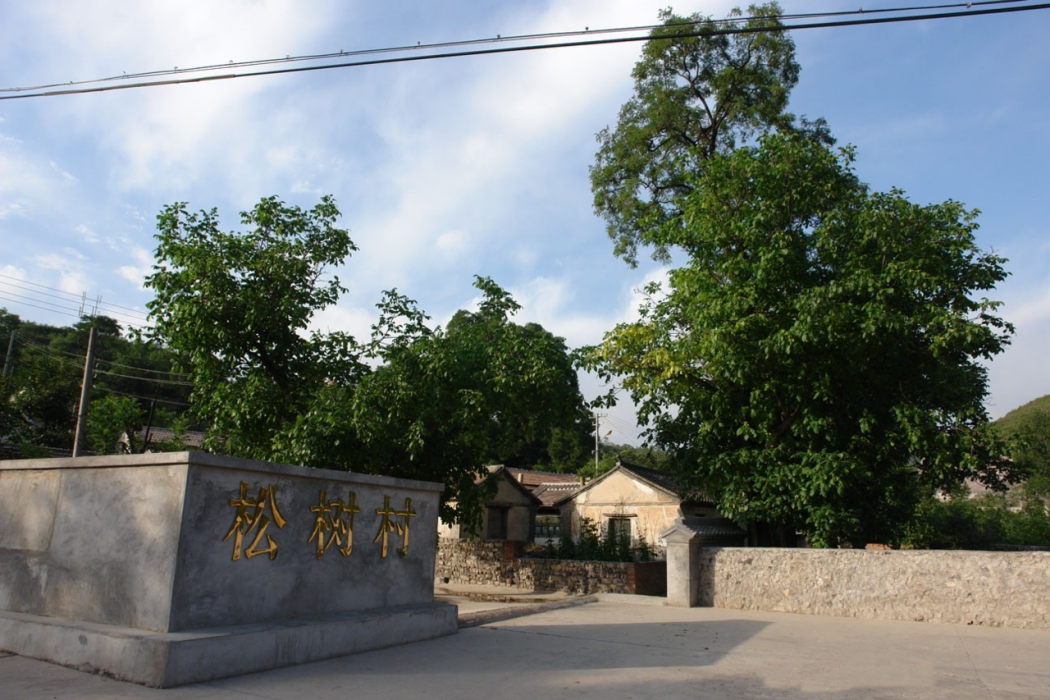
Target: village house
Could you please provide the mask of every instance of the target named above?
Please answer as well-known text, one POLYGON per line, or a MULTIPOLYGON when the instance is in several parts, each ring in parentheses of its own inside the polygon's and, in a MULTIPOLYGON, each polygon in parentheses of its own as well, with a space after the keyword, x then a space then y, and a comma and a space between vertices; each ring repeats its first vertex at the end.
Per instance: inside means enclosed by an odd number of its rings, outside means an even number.
POLYGON ((586 518, 596 523, 604 536, 626 534, 635 545, 644 539, 648 544, 662 549, 665 545, 659 539, 659 533, 672 526, 679 517, 704 517, 741 541, 736 544, 742 544, 746 533, 722 518, 714 502, 701 493, 696 498, 682 502, 672 475, 658 470, 631 464, 618 459, 616 467, 557 501, 563 534, 575 536, 579 533, 581 519, 586 518))
POLYGON ((489 474, 482 479, 491 479, 497 484, 497 490, 494 496, 486 502, 479 531, 473 534, 468 527, 460 523, 450 524, 439 520, 438 533, 440 538, 468 539, 474 536, 489 540, 502 540, 522 542, 532 542, 537 513, 541 502, 531 491, 515 478, 507 468, 499 465, 488 466, 489 474))

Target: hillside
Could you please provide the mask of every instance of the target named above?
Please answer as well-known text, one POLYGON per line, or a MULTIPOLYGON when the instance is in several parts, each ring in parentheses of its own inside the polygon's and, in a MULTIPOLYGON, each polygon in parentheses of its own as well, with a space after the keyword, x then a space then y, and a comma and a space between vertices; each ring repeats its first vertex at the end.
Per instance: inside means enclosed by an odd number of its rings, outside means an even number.
POLYGON ((1003 437, 1007 437, 1019 431, 1027 422, 1029 416, 1038 411, 1050 412, 1050 395, 1045 395, 1021 406, 1009 412, 993 423, 1003 437))

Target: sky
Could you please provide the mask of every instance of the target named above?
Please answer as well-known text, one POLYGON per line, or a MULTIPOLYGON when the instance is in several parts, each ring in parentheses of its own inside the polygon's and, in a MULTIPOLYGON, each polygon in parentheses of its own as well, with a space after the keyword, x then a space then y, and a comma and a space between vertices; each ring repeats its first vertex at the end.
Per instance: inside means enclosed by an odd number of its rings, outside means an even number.
MULTIPOLYGON (((157 213, 167 204, 187 201, 191 210, 218 208, 224 229, 237 229, 240 213, 267 195, 308 208, 331 193, 359 250, 336 273, 348 290, 339 303, 314 318, 314 327, 367 337, 383 289, 398 288, 440 323, 477 301, 473 275, 491 276, 523 305, 517 321, 537 321, 575 347, 598 342, 615 324, 635 318, 640 289, 667 270, 643 255, 636 269, 613 256, 603 221, 594 214, 588 175, 596 150, 595 133, 612 124, 632 89, 631 73, 640 43, 437 60, 62 97, 0 101, 0 305, 30 320, 65 326, 75 321, 83 299, 126 324, 142 323, 150 294, 141 283, 152 266, 157 213)), ((1050 392, 1050 281, 1045 273, 1050 257, 1050 50, 1050 10, 996 16, 792 32, 802 73, 790 100, 792 113, 826 118, 839 143, 857 146, 857 175, 879 191, 898 186, 920 205, 952 199, 981 210, 978 245, 1006 257, 1010 277, 988 296, 1005 303, 1000 313, 1017 327, 1010 348, 989 365, 991 417, 1050 392)), ((652 24, 668 0, 487 1, 403 2, 245 0, 209 1, 0 0, 0 87, 15 87, 244 60, 554 31, 652 24)), ((626 398, 606 421, 610 441, 638 444, 638 429, 626 398)), ((857 10, 857 1, 782 1, 786 13, 857 10)), ((676 13, 723 17, 736 3, 694 0, 673 5, 676 13)), ((580 384, 588 400, 603 391, 595 377, 583 376, 580 384)), ((897 6, 883 1, 865 10, 897 6)))

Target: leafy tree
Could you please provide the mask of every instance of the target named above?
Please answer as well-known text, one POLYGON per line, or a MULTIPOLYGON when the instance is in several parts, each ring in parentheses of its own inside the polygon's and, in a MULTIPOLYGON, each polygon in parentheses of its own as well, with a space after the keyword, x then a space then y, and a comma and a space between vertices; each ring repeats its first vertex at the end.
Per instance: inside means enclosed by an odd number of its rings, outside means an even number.
POLYGON ((1025 495, 1028 499, 1050 499, 1050 411, 1036 410, 1025 416, 1019 431, 1014 436, 1015 444, 1012 455, 1019 468, 1024 471, 1026 478, 1023 488, 1025 495))
MULTIPOLYGON (((4 399, 0 408, 0 439, 12 446, 4 454, 26 456, 47 454, 43 447, 69 449, 72 444, 89 331, 96 329, 94 387, 88 411, 90 423, 97 405, 101 416, 112 408, 103 401, 109 396, 127 406, 129 402, 138 404, 137 411, 154 415, 153 425, 166 425, 179 416, 177 412, 151 408, 151 403, 181 407, 187 404, 189 393, 186 383, 171 375, 173 352, 155 342, 143 340, 136 332, 126 339, 118 322, 105 316, 85 317, 71 327, 56 327, 22 320, 16 315, 0 310, 0 325, 9 330, 18 330, 10 374, 3 383, 4 399)), ((106 441, 105 453, 112 452, 115 447, 115 436, 112 443, 106 441)))
POLYGON ((166 207, 158 217, 157 264, 145 283, 156 295, 149 307, 155 335, 178 354, 177 367, 192 373, 192 401, 196 414, 211 426, 207 447, 234 455, 264 459, 272 454, 272 438, 307 412, 318 393, 329 383, 352 386, 365 370, 359 361, 360 351, 352 337, 342 333, 302 335, 313 312, 335 303, 342 288, 337 277, 321 282, 325 267, 341 263, 355 248, 347 232, 334 226, 339 213, 330 196, 307 212, 269 197, 241 216, 245 232, 221 232, 216 210, 191 215, 183 202, 166 207))
MULTIPOLYGON (((724 26, 699 14, 681 18, 667 9, 659 14, 664 26, 654 29, 632 74, 635 81, 634 95, 621 109, 615 130, 605 129, 598 134, 599 150, 590 172, 596 212, 604 218, 617 255, 635 265, 639 245, 654 245, 654 259, 669 261, 668 249, 682 231, 681 202, 697 185, 696 177, 711 158, 728 152, 767 130, 803 131, 830 143, 824 120, 794 124, 794 117, 786 111, 790 92, 798 80, 799 67, 795 60, 793 42, 787 32, 712 34, 724 26), (680 36, 698 32, 700 36, 680 36)), ((772 2, 749 7, 749 18, 739 26, 745 29, 780 28, 780 6, 772 2)), ((742 17, 737 8, 729 16, 742 17)))
POLYGON ((729 517, 787 525, 808 533, 817 545, 888 541, 914 510, 918 484, 944 489, 970 476, 997 488, 1019 476, 1001 459, 1002 445, 989 430, 983 402, 987 392, 987 370, 979 363, 1001 352, 1013 329, 994 313, 998 303, 971 297, 1004 279, 1003 258, 981 252, 974 243, 976 213, 953 201, 924 207, 909 202, 900 191, 872 193, 853 174, 851 149, 835 152, 811 139, 769 134, 760 143, 711 160, 691 193, 680 201, 682 221, 664 226, 667 243, 682 247, 689 257, 688 265, 672 271, 666 296, 654 285, 639 322, 617 326, 591 356, 606 376, 622 378, 657 444, 671 451, 689 486, 708 490, 729 517))
POLYGON ((278 458, 304 464, 437 481, 447 485, 442 517, 474 526, 488 493, 483 481, 486 463, 510 460, 548 439, 558 430, 573 430, 584 405, 564 342, 537 326, 519 326, 509 319, 520 308, 507 292, 487 278, 476 278, 483 295, 478 312, 457 314, 447 328, 431 329, 413 301, 394 291, 386 292, 369 350, 381 364, 352 388, 329 386, 311 410, 303 414, 294 429, 278 439, 278 458))
POLYGON ((131 452, 138 452, 136 432, 144 426, 145 417, 138 401, 134 398, 111 395, 91 402, 88 415, 87 434, 89 443, 93 452, 100 455, 117 453, 118 442, 122 434, 127 434, 131 452))
POLYGON ((486 492, 484 464, 494 461, 532 462, 546 457, 555 430, 576 430, 583 407, 572 362, 563 341, 535 324, 517 325, 509 319, 519 308, 509 294, 485 277, 476 281, 484 296, 477 312, 459 312, 446 328, 431 329, 415 302, 393 290, 385 294, 370 342, 363 346, 344 333, 304 335, 311 314, 335 302, 342 290, 337 279, 321 281, 324 267, 339 264, 355 249, 346 231, 334 226, 339 213, 328 197, 309 212, 266 198, 242 219, 248 231, 223 234, 215 211, 189 215, 184 204, 169 206, 160 214, 156 272, 146 282, 157 294, 150 307, 158 339, 177 353, 178 367, 192 372, 194 411, 210 424, 209 449, 233 455, 443 482, 446 486, 443 518, 474 523, 486 492))

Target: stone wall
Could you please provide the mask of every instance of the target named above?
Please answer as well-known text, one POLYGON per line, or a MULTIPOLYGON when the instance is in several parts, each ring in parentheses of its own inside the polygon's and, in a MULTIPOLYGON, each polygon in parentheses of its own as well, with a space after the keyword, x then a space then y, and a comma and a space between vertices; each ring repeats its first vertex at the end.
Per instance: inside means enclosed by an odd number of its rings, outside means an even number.
POLYGON ((733 609, 756 610, 866 618, 1050 629, 1050 552, 897 551, 748 548, 701 548, 699 559, 699 605, 733 609))
POLYGON ((643 595, 666 595, 666 562, 627 563, 537 559, 523 557, 520 543, 491 540, 460 540, 441 538, 438 547, 435 578, 438 583, 510 586, 530 590, 560 590, 581 594, 604 593, 625 593, 643 595))

